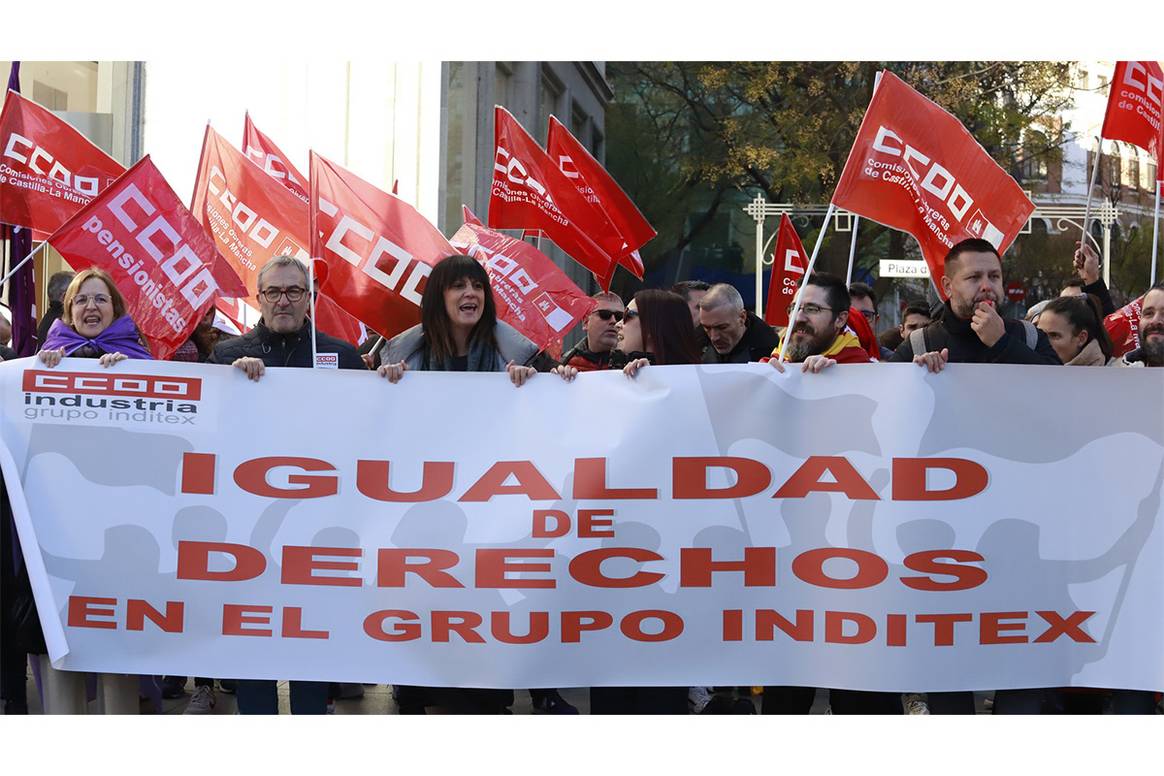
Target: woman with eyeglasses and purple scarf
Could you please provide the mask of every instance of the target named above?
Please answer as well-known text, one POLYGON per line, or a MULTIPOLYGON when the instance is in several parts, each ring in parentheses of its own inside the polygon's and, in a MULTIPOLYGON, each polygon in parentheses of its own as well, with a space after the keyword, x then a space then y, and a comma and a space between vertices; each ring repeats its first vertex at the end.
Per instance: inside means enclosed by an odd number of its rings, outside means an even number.
POLYGON ((64 357, 97 358, 102 366, 109 367, 127 358, 152 359, 152 355, 141 342, 136 326, 126 311, 125 301, 108 274, 98 268, 90 268, 78 273, 69 284, 63 299, 63 312, 50 328, 37 358, 47 367, 55 367, 64 357))

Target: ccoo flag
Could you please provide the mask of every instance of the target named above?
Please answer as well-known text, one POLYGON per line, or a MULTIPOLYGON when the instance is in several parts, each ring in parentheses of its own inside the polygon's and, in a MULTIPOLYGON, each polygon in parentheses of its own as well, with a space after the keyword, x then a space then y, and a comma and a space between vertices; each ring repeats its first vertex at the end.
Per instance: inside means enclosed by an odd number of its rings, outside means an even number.
POLYGON ((807 266, 807 254, 786 212, 781 218, 776 241, 764 320, 771 326, 780 327, 787 326, 789 321, 788 308, 793 301, 804 276, 807 266))
POLYGON ((628 196, 604 168, 568 130, 551 114, 547 136, 547 151, 565 177, 573 181, 585 200, 604 214, 622 238, 624 244, 617 258, 619 263, 641 280, 645 271, 638 251, 657 234, 628 196))
POLYGON ((497 307, 497 317, 514 327, 544 351, 560 340, 593 306, 593 300, 577 287, 553 261, 528 243, 486 228, 467 207, 463 207, 464 224, 450 239, 453 247, 478 260, 487 271, 497 307))
POLYGON ((986 239, 1002 254, 1010 246, 1035 207, 1015 181, 991 157, 956 118, 887 71, 882 71, 832 200, 833 204, 916 237, 934 280, 943 274, 945 255, 954 244, 968 238, 986 239))
POLYGON ((606 290, 609 286, 609 277, 623 246, 623 239, 604 216, 590 205, 579 192, 574 182, 564 176, 558 167, 509 112, 498 105, 495 109, 495 156, 487 225, 496 228, 539 229, 565 252, 593 273, 606 290))
POLYGON ((191 213, 186 209, 147 155, 48 238, 49 243, 78 271, 94 265, 109 273, 127 302, 127 310, 158 360, 167 359, 191 335, 199 320, 218 296, 237 297, 247 293, 244 284, 191 213))
MULTIPOLYGON (((219 134, 207 125, 191 210, 247 286, 249 310, 230 306, 223 299, 218 307, 234 320, 255 320, 254 299, 258 291, 258 275, 264 263, 276 255, 292 255, 305 263, 309 261, 309 210, 306 202, 234 148, 219 134)), ((360 322, 347 314, 323 293, 316 298, 315 323, 320 330, 355 344, 360 340, 360 322)))
POLYGON ((6 169, 0 177, 0 222, 44 232, 53 232, 107 188, 126 169, 51 111, 9 89, 0 118, 0 162, 6 169))
POLYGON ((320 291, 330 297, 349 313, 383 336, 390 337, 420 322, 420 304, 425 282, 434 264, 456 252, 443 235, 409 204, 367 182, 340 166, 311 151, 310 158, 311 255, 326 262, 327 274, 321 278, 320 291))
POLYGON ((1160 169, 1162 134, 1164 127, 1161 122, 1164 93, 1164 72, 1157 61, 1122 61, 1117 63, 1110 86, 1109 98, 1101 133, 1103 138, 1131 143, 1146 150, 1156 159, 1158 174, 1160 169))
POLYGON ((242 147, 245 155, 259 166, 267 174, 277 180, 304 202, 308 202, 308 185, 305 177, 289 162, 287 157, 272 140, 258 129, 251 120, 248 111, 244 118, 244 139, 242 147))

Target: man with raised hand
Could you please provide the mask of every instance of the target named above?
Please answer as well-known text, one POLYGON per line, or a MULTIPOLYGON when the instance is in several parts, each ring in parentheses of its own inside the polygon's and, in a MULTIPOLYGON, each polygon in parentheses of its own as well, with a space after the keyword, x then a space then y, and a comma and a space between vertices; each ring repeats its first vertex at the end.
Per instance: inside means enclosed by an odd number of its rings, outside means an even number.
POLYGON ((1055 365, 1061 364, 1046 336, 1029 322, 1003 319, 996 309, 1004 294, 1001 259, 995 247, 986 240, 971 238, 955 244, 947 254, 941 283, 944 294, 948 297, 943 314, 927 327, 914 331, 904 340, 890 360, 894 362, 914 362, 935 373, 940 372, 947 363, 977 363, 1055 365))
POLYGON ((609 292, 598 292, 591 297, 596 301, 596 306, 582 321, 584 336, 577 344, 562 356, 561 361, 562 366, 574 367, 580 372, 601 370, 610 368, 612 355, 618 343, 618 323, 624 319, 625 307, 619 295, 609 292))
POLYGON ((741 295, 732 285, 722 283, 711 286, 699 302, 699 324, 709 340, 703 351, 703 363, 741 363, 758 362, 769 355, 778 342, 777 333, 758 316, 746 310, 741 295))

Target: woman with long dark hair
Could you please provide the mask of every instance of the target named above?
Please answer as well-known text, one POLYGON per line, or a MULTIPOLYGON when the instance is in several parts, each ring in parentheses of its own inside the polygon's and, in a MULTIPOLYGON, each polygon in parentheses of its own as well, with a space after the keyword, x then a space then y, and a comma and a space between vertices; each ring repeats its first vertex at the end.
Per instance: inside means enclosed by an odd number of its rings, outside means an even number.
MULTIPOLYGON (((1103 324, 1104 307, 1100 297, 1090 294, 1058 297, 1050 301, 1039 314, 1036 326, 1047 335, 1049 342, 1065 366, 1119 366, 1119 360, 1113 357, 1113 344, 1103 324)), ((1114 714, 1152 714, 1155 710, 1155 695, 1149 691, 1125 689, 1085 690, 1076 688, 999 690, 995 696, 993 712, 997 714, 1026 712, 1040 701, 1043 708, 1058 708, 1069 713, 1098 713, 1106 707, 1114 714)))
POLYGON ((540 350, 515 329, 497 319, 496 306, 485 269, 473 257, 454 255, 441 260, 433 269, 427 280, 421 303, 421 323, 392 338, 380 349, 382 367, 377 372, 393 383, 398 382, 406 371, 456 371, 487 372, 506 371, 515 385, 520 386, 537 371, 532 365, 540 350))
MULTIPOLYGON (((635 294, 618 326, 619 332, 618 350, 625 356, 624 373, 629 377, 635 376, 640 369, 648 365, 699 364, 702 353, 691 319, 690 309, 682 297, 675 293, 658 289, 645 289, 635 294)), ((573 380, 578 371, 572 367, 561 366, 553 371, 567 381, 573 380)))
POLYGON ((1051 345, 1064 365, 1089 366, 1102 366, 1112 364, 1113 346, 1104 326, 1101 302, 1094 294, 1058 297, 1048 302, 1039 315, 1036 326, 1046 334, 1051 345))
MULTIPOLYGON (((497 320, 496 306, 485 269, 473 257, 454 255, 437 262, 428 278, 421 300, 421 323, 390 339, 380 350, 382 366, 376 371, 392 383, 398 382, 407 371, 507 372, 514 385, 520 386, 537 371, 531 364, 540 355, 537 346, 507 324, 497 320)), ((503 714, 514 701, 513 691, 504 689, 438 688, 396 685, 397 701, 401 713, 423 714, 428 706, 447 709, 455 713, 503 714)))

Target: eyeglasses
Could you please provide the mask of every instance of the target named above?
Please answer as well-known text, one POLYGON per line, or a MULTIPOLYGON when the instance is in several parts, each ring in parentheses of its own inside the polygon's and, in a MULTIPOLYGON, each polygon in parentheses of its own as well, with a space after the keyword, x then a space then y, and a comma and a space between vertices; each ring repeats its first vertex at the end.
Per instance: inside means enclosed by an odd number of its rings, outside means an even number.
POLYGON ((624 314, 622 311, 603 309, 599 309, 594 312, 602 321, 609 321, 612 319, 616 322, 623 320, 624 314))
POLYGON ((875 310, 860 310, 862 316, 866 318, 866 320, 872 323, 876 318, 878 314, 875 310))
POLYGON ((109 304, 111 300, 109 296, 102 294, 96 294, 92 296, 84 295, 77 295, 72 301, 73 307, 86 307, 91 300, 98 307, 109 304))
MULTIPOLYGON (((833 308, 823 306, 813 303, 808 303, 800 306, 800 312, 809 315, 814 315, 824 311, 834 311, 833 308)), ((790 316, 793 311, 796 304, 793 304, 788 306, 787 311, 790 316)))
POLYGON ((261 291, 260 294, 268 303, 277 303, 283 295, 286 295, 289 302, 294 303, 301 301, 306 292, 305 288, 293 286, 285 288, 269 287, 261 291))
POLYGON ((639 312, 635 310, 626 309, 624 317, 625 321, 629 321, 639 317, 639 312))

